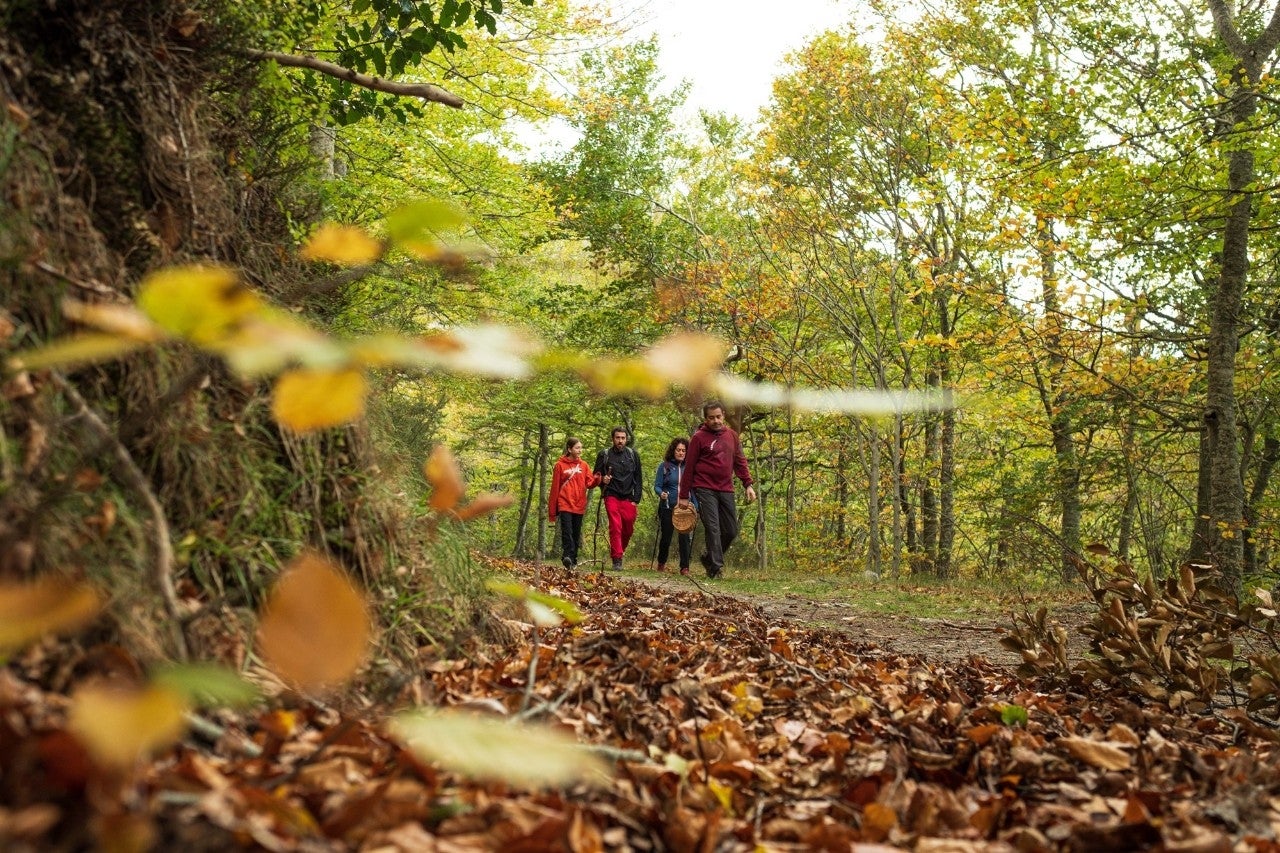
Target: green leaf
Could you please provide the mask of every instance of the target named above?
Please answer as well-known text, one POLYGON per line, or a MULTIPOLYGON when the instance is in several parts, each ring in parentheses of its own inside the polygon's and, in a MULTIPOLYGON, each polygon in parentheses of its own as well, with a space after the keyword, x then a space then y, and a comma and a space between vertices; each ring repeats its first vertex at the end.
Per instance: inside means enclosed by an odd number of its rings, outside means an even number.
POLYGON ((486 581, 486 587, 494 593, 536 604, 549 609, 560 615, 571 624, 580 623, 586 617, 573 603, 560 598, 540 592, 517 582, 504 582, 490 579, 486 581))
POLYGON ((228 668, 212 664, 166 665, 152 674, 153 683, 167 688, 185 697, 192 705, 201 706, 236 707, 250 705, 260 700, 261 695, 257 688, 228 668))
POLYGON ((465 218, 460 208, 446 201, 435 199, 424 199, 399 208, 386 217, 386 228, 388 237, 399 246, 415 254, 426 255, 432 254, 439 243, 439 236, 442 232, 455 231, 463 225, 465 218))
POLYGON ((1006 704, 1000 710, 1002 722, 1007 726, 1022 725, 1027 725, 1029 717, 1027 710, 1022 706, 1011 704, 1006 704))
POLYGON ((497 780, 525 788, 560 787, 581 783, 603 785, 612 773, 605 761, 566 735, 556 731, 453 711, 416 710, 397 715, 390 723, 390 732, 419 757, 455 772, 480 779, 497 780))

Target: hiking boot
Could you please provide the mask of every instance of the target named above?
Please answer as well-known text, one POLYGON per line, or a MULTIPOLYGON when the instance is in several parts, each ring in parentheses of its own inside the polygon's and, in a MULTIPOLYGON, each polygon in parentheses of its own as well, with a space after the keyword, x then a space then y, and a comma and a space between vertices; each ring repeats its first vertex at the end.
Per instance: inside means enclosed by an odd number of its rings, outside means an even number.
POLYGON ((684 576, 690 576, 690 568, 687 566, 680 566, 679 573, 684 576))
POLYGON ((722 576, 722 569, 715 566, 707 554, 699 555, 699 562, 703 567, 709 579, 716 579, 722 576))
POLYGON ((666 563, 659 563, 656 568, 658 572, 667 572, 667 567, 666 563))
POLYGON ((612 560, 612 570, 618 572, 622 571, 622 562, 623 562, 621 558, 616 558, 612 560))
POLYGON ((574 561, 567 557, 562 558, 562 565, 567 569, 572 570, 574 567, 574 561))

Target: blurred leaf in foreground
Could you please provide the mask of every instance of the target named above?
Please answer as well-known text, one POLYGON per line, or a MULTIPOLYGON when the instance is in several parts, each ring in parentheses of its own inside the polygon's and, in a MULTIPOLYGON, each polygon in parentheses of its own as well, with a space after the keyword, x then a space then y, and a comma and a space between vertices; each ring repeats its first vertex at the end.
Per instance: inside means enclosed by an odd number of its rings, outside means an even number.
POLYGON ((190 705, 216 707, 243 706, 252 704, 261 698, 258 689, 228 668, 212 664, 186 664, 165 666, 153 673, 152 684, 167 688, 184 697, 190 705))
POLYGON ((344 266, 357 266, 370 263, 380 258, 383 252, 383 245, 371 236, 363 229, 355 226, 332 223, 325 223, 312 233, 299 253, 303 259, 327 261, 344 266))
POLYGON ((524 788, 559 787, 580 783, 597 785, 605 783, 611 775, 610 767, 604 760, 565 734, 548 729, 516 724, 493 718, 485 718, 462 712, 417 710, 399 714, 390 722, 390 732, 418 756, 449 770, 474 778, 503 781, 524 788))
POLYGON ((539 625, 549 627, 559 624, 562 619, 572 624, 578 624, 586 618, 576 605, 564 599, 541 592, 518 582, 499 581, 491 579, 486 581, 486 587, 492 592, 526 602, 539 625), (556 619, 548 623, 544 613, 534 609, 534 605, 556 614, 556 619))
POLYGON ((280 424, 299 433, 350 423, 363 415, 368 384, 364 374, 358 369, 348 368, 339 370, 294 369, 286 372, 277 379, 273 392, 272 413, 280 424))
POLYGON ((465 483, 452 451, 446 445, 437 445, 424 465, 424 475, 433 490, 428 505, 433 509, 439 511, 449 511, 456 507, 465 494, 465 483))
POLYGON ((274 671, 285 680, 301 689, 322 689, 340 684, 354 674, 368 654, 372 625, 364 596, 357 590, 341 568, 316 553, 305 553, 294 559, 273 589, 265 605, 259 628, 261 646, 274 671))
POLYGON ((138 288, 137 305, 148 317, 168 332, 202 345, 217 344, 229 335, 240 322, 253 315, 265 311, 267 306, 260 296, 244 284, 233 269, 217 266, 190 265, 163 269, 146 277, 138 288))
POLYGON ((85 625, 95 617, 102 605, 101 597, 93 588, 85 584, 74 583, 62 578, 46 577, 30 583, 0 585, 0 653, 17 649, 49 633, 73 630, 85 625))
POLYGON ((107 768, 126 769, 154 751, 176 742, 185 730, 185 715, 190 707, 181 695, 167 687, 151 686, 143 689, 96 685, 82 688, 72 696, 68 726, 98 763, 107 768))

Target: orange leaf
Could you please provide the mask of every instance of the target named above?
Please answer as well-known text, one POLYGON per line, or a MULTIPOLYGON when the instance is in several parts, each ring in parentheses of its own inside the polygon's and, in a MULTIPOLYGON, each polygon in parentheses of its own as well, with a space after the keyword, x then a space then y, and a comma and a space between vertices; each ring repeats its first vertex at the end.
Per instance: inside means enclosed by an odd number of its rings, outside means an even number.
POLYGON ((334 371, 330 370, 298 369, 288 371, 280 376, 274 388, 272 410, 274 416, 279 423, 299 433, 348 423, 357 419, 363 414, 368 385, 364 375, 360 370, 349 368, 334 371))
POLYGON ((977 745, 982 746, 986 745, 998 731, 1002 730, 1002 726, 995 724, 987 724, 974 727, 965 732, 966 736, 977 745))
POLYGON ((353 674, 367 656, 371 633, 371 623, 364 597, 353 585, 341 569, 317 554, 305 553, 294 559, 273 589, 265 606, 259 629, 261 647, 275 670, 282 678, 302 689, 317 689, 339 684, 353 674))
POLYGON ((75 584, 61 578, 47 577, 28 584, 0 584, 0 652, 18 648, 46 634, 78 628, 92 619, 101 607, 100 597, 94 589, 84 584, 75 584))
POLYGON ((877 802, 871 802, 864 807, 862 829, 864 837, 872 841, 880 841, 885 839, 893 828, 897 826, 898 821, 896 813, 890 808, 877 802))
POLYGON ((514 496, 494 493, 487 493, 476 498, 454 513, 458 519, 464 521, 479 517, 514 503, 514 496))
POLYGON ((447 511, 455 508, 465 494, 465 484, 453 454, 447 446, 437 444, 424 466, 424 474, 433 491, 429 503, 430 507, 438 511, 447 511))

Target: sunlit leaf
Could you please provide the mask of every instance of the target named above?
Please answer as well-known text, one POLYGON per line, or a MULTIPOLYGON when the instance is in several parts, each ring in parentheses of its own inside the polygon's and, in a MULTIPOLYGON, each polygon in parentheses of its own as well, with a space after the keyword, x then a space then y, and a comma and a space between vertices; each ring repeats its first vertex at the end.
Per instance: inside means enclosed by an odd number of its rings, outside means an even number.
POLYGON ((579 608, 573 603, 564 599, 541 592, 518 582, 501 581, 490 579, 485 582, 486 587, 492 592, 519 600, 536 602, 553 610, 563 616, 565 620, 572 624, 580 623, 585 617, 579 608))
POLYGON ((725 354, 725 344, 710 336, 694 333, 682 332, 660 341, 645 354, 644 362, 655 376, 661 377, 669 382, 692 388, 702 387, 723 365, 725 354))
POLYGON ((179 694, 192 706, 229 707, 251 705, 261 698, 259 690, 235 672, 225 667, 212 664, 184 664, 165 666, 155 671, 151 680, 153 684, 167 688, 179 694))
POLYGON ((86 624, 96 616, 102 605, 100 595, 90 586, 54 577, 45 577, 30 583, 0 585, 0 652, 16 649, 50 633, 74 630, 86 624))
POLYGON ((133 304, 107 303, 85 303, 70 299, 62 301, 63 314, 72 321, 93 327, 98 330, 143 342, 154 342, 165 338, 165 333, 133 304))
POLYGON ((465 216, 460 208, 450 202, 434 199, 425 199, 403 206, 386 217, 386 231, 390 240, 409 253, 431 260, 439 251, 441 236, 456 231, 465 223, 465 216))
POLYGON ((443 370, 501 379, 522 379, 532 374, 530 358, 539 352, 539 345, 520 331, 504 326, 488 324, 474 327, 461 327, 414 338, 385 335, 372 337, 354 342, 347 351, 353 360, 371 366, 398 366, 422 370, 443 370))
POLYGON ((54 368, 65 369, 117 359, 145 345, 143 341, 106 333, 87 333, 56 340, 44 346, 16 353, 7 360, 8 369, 12 371, 54 368))
POLYGON ((582 783, 596 785, 605 783, 611 774, 605 761, 566 735, 556 731, 458 712, 417 710, 400 714, 390 722, 390 732, 418 756, 449 770, 474 778, 503 781, 524 788, 559 787, 582 783))
POLYGON ((839 413, 869 416, 882 416, 915 411, 936 411, 952 408, 957 404, 950 391, 930 392, 898 392, 867 389, 839 389, 825 390, 802 388, 793 388, 775 383, 747 381, 737 376, 721 373, 711 383, 726 403, 740 403, 773 408, 790 407, 799 411, 839 413))
POLYGON ((437 445, 424 465, 424 476, 433 489, 429 502, 430 508, 439 511, 453 510, 465 494, 465 484, 455 458, 451 450, 446 445, 437 445))
POLYGON ((327 223, 320 226, 308 239, 299 254, 302 259, 328 261, 345 266, 354 266, 371 263, 382 255, 383 245, 359 227, 334 223, 327 223))
POLYGON ((292 315, 275 308, 269 308, 244 320, 215 346, 211 347, 223 357, 238 375, 250 379, 273 374, 291 366, 334 371, 349 366, 352 361, 346 348, 331 338, 313 329, 292 315))
POLYGON ((185 715, 190 708, 182 695, 166 687, 154 686, 140 689, 105 686, 88 686, 73 694, 67 727, 79 738, 96 761, 105 767, 124 769, 130 767, 147 755, 177 741, 185 730, 185 715))
POLYGON ((296 432, 302 433, 352 422, 363 415, 368 386, 364 373, 357 369, 330 370, 296 369, 282 374, 276 382, 273 390, 272 413, 278 422, 296 432))
POLYGON ((364 597, 353 585, 341 568, 317 554, 307 553, 296 557, 273 588, 265 605, 259 628, 261 647, 274 670, 285 680, 303 689, 319 689, 339 684, 351 676, 367 656, 372 630, 370 618, 364 597))
POLYGON ((257 294, 242 283, 235 271, 224 267, 195 265, 165 269, 148 276, 139 287, 137 305, 148 317, 168 332, 203 345, 215 344, 227 337, 237 324, 266 308, 266 304, 257 294))

